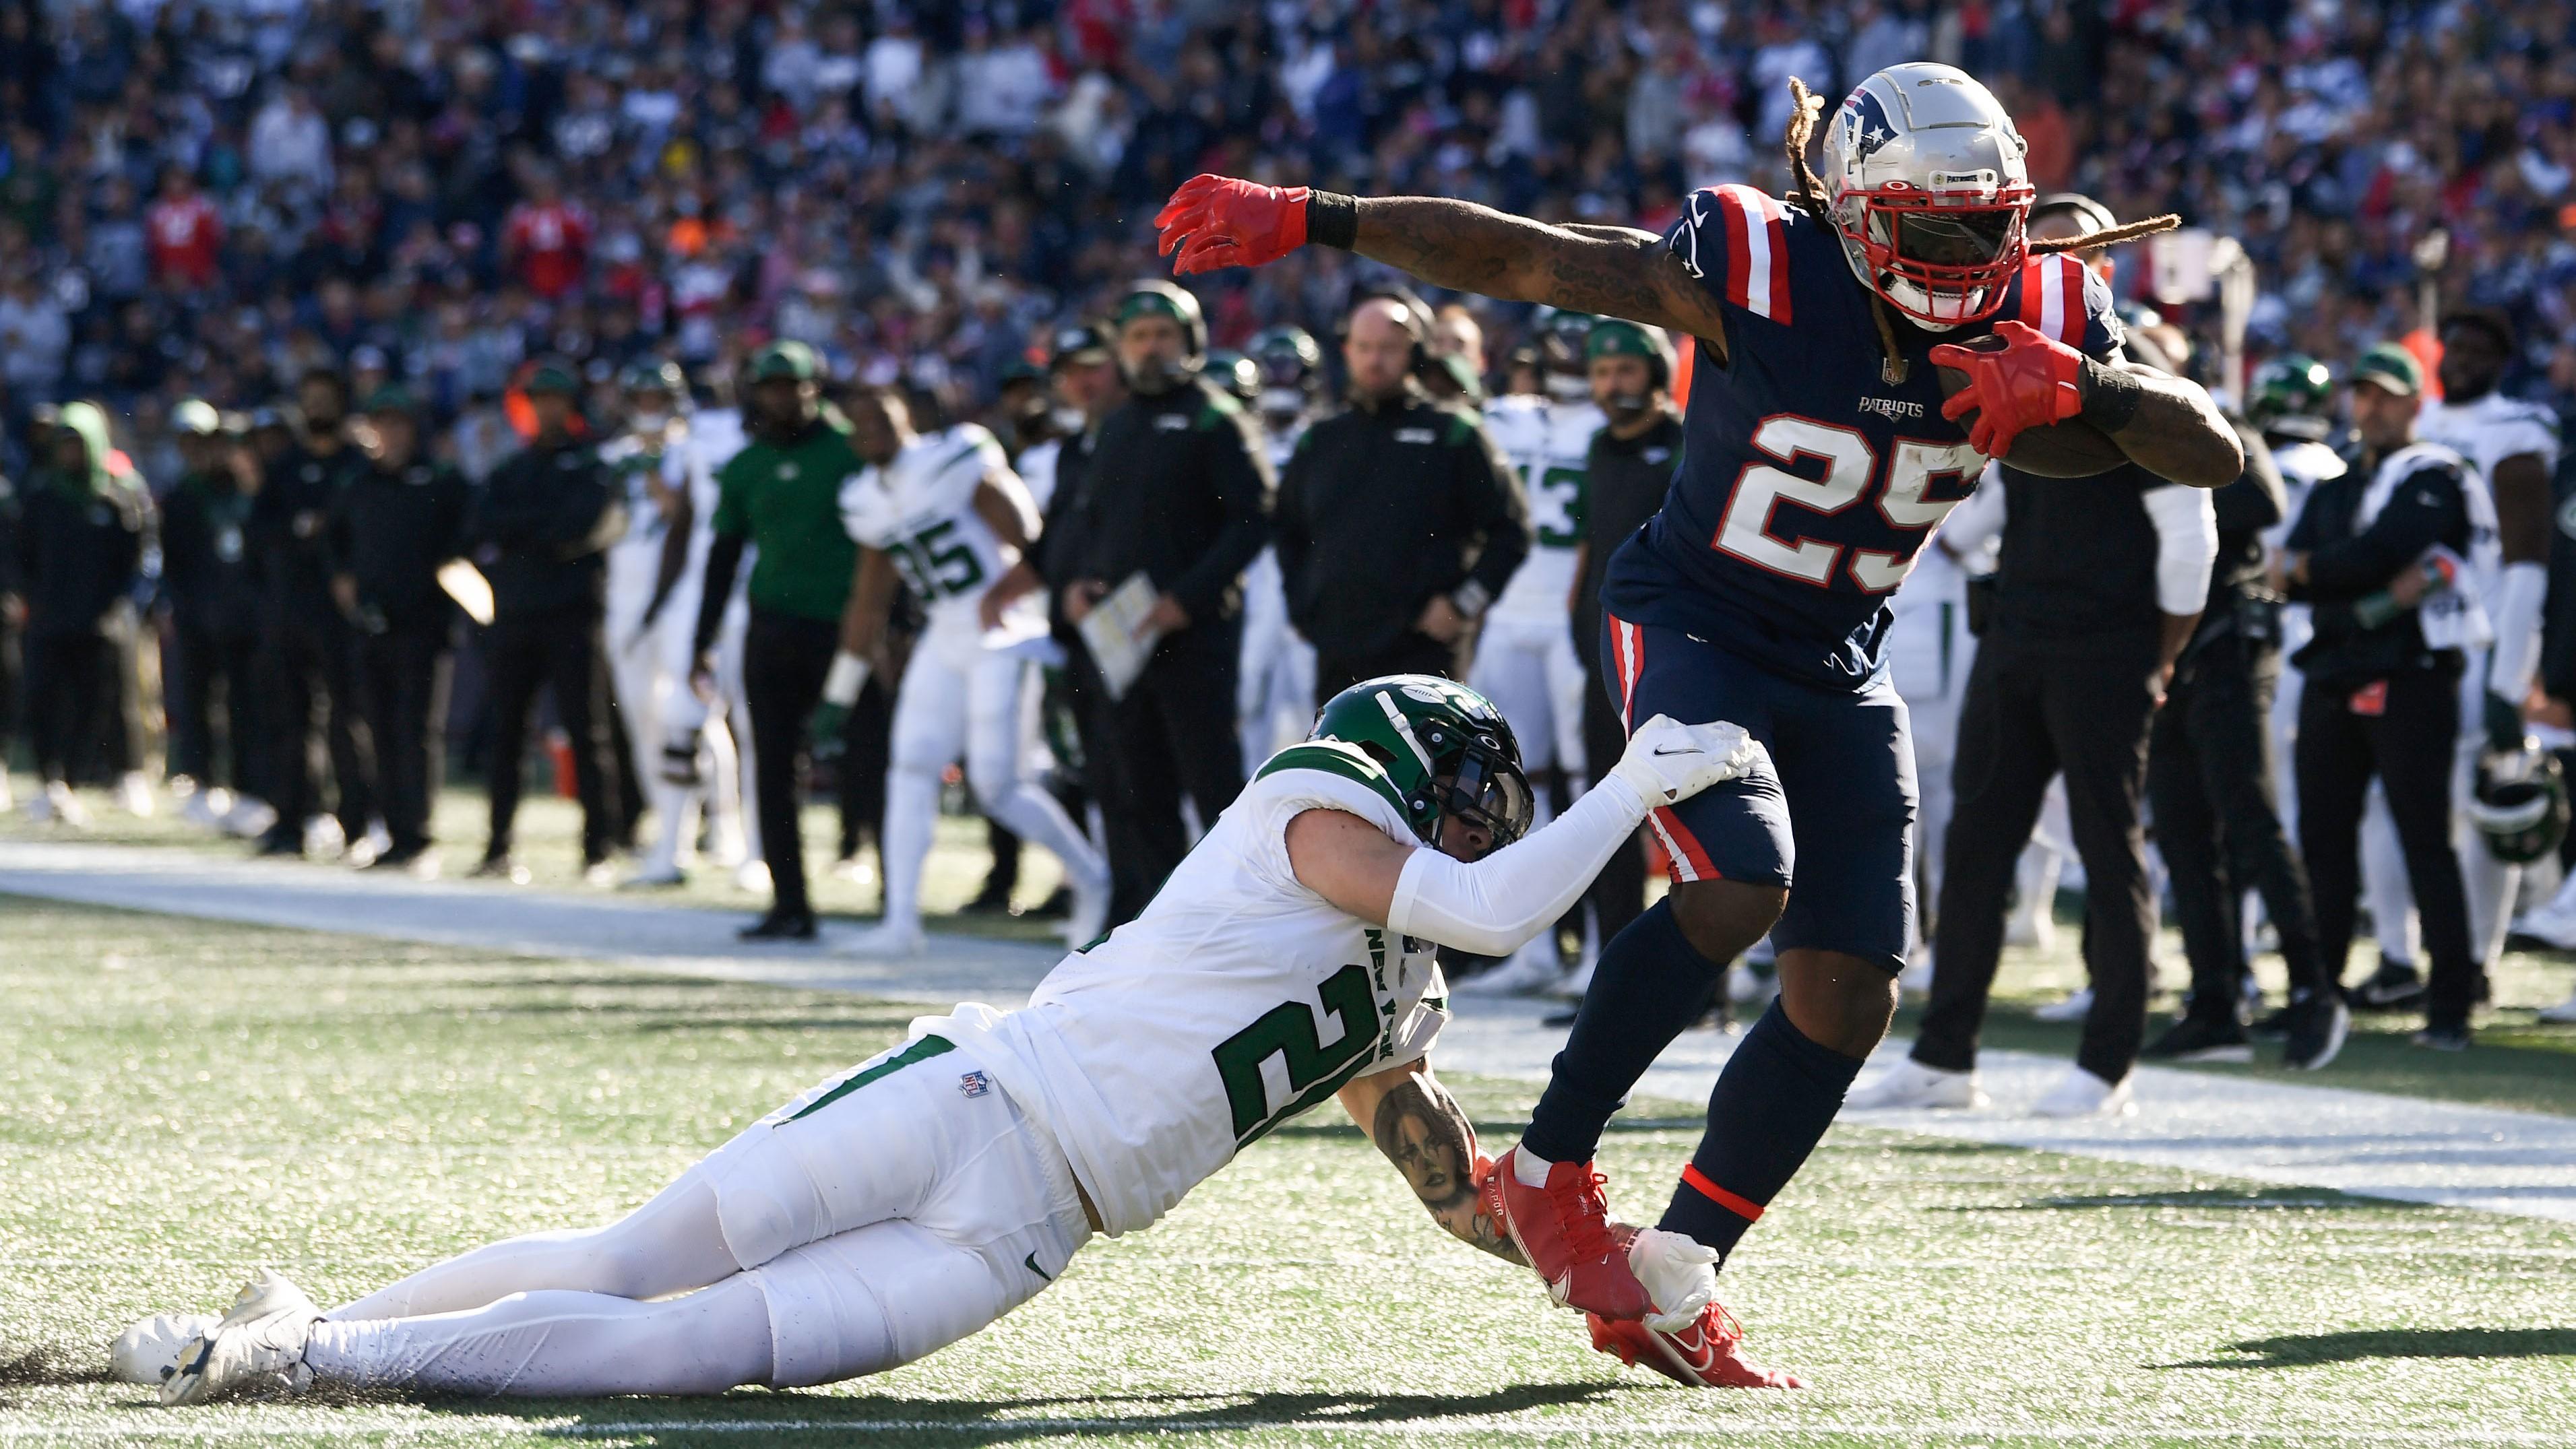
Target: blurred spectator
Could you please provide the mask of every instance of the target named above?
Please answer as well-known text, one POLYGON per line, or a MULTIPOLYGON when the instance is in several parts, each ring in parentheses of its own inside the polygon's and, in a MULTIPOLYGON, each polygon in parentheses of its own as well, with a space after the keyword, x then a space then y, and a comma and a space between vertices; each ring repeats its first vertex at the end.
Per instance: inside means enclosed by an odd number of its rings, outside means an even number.
POLYGON ((373 810, 373 766, 356 693, 357 639, 331 597, 327 524, 341 494, 366 462, 346 438, 347 386, 336 371, 320 368, 304 374, 298 385, 298 428, 290 432, 283 417, 264 429, 270 456, 247 521, 263 591, 260 633, 268 681, 261 694, 273 733, 263 765, 276 818, 261 843, 263 854, 302 855, 308 826, 323 800, 314 762, 313 735, 318 726, 325 734, 342 846, 364 849, 373 810))
POLYGON ((256 763, 266 743, 257 676, 259 590, 248 525, 260 474, 245 457, 247 439, 225 433, 221 417, 201 399, 183 401, 175 416, 183 470, 165 494, 163 508, 163 599, 169 618, 171 677, 164 681, 172 774, 195 782, 188 809, 202 823, 217 824, 219 790, 250 801, 266 800, 270 790, 256 763))
POLYGON ((139 710, 118 686, 120 658, 130 651, 133 620, 128 601, 140 571, 150 504, 139 477, 116 471, 105 416, 95 405, 77 401, 63 408, 61 425, 51 430, 48 458, 32 475, 17 538, 16 574, 26 601, 27 710, 42 794, 28 802, 31 816, 86 824, 86 812, 70 792, 71 783, 111 762, 128 763, 140 755, 139 740, 111 741, 106 731, 140 732, 139 710))

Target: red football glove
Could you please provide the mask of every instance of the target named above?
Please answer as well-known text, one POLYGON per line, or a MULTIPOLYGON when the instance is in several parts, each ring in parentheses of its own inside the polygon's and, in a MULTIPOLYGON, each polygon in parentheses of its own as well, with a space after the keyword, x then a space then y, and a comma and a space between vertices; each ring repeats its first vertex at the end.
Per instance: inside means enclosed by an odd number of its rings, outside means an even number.
POLYGON ((1176 273, 1187 274, 1234 266, 1255 266, 1274 261, 1306 243, 1308 187, 1280 188, 1203 173, 1184 183, 1156 216, 1161 255, 1171 255, 1179 248, 1174 267, 1176 273))
POLYGON ((2078 383, 2084 355, 2019 321, 1994 322, 1991 335, 2005 345, 1980 349, 1954 343, 1935 346, 1928 355, 1935 365, 1967 372, 1970 384, 1944 402, 1941 415, 1954 422, 1973 410, 1978 415, 1969 432, 1969 444, 1988 458, 2004 457, 2023 429, 2047 426, 2076 415, 2082 404, 2078 383))

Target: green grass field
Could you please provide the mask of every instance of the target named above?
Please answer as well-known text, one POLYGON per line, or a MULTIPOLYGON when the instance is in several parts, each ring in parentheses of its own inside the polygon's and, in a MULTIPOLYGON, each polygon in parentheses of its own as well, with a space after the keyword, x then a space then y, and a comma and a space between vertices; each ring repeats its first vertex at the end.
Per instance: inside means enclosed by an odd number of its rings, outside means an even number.
MULTIPOLYGON (((977 1444, 1030 1442, 1770 1444, 1862 1446, 2568 1444, 2576 1434, 2576 1228, 1842 1127, 1752 1237, 1725 1279, 1761 1355, 1811 1379, 1804 1393, 1689 1393, 1588 1351, 1577 1318, 1547 1305, 1533 1280, 1437 1235, 1392 1170, 1330 1108, 1266 1139, 1151 1232, 1087 1248, 1061 1283, 992 1330, 904 1370, 832 1390, 596 1403, 294 1402, 165 1415, 140 1390, 99 1382, 108 1336, 147 1310, 218 1307, 252 1264, 278 1264, 327 1301, 355 1295, 423 1262, 496 1235, 607 1219, 796 1089, 895 1040, 909 1011, 849 998, 0 899, 0 1198, 0 1439, 73 1442, 204 1437, 306 1441, 977 1444)), ((1697 1133, 1689 1105, 1640 1102, 1603 1152, 1619 1201, 1640 1216, 1697 1133)), ((1526 1084, 1467 1080, 1462 1093, 1495 1143, 1510 1140, 1534 1093, 1526 1084)))

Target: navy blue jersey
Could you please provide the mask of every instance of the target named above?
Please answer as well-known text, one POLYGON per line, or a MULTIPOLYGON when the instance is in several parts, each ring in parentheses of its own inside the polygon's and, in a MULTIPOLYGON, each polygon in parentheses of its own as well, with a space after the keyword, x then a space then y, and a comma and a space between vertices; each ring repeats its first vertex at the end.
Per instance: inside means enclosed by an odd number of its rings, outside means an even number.
POLYGON ((2123 334, 2107 284, 2069 256, 2033 256, 1988 321, 1933 334, 1884 309, 1904 362, 1903 381, 1892 381, 1870 292, 1851 271, 1834 228, 1749 186, 1731 185, 1695 192, 1665 242, 1722 305, 1727 363, 1716 367, 1704 351, 1692 373, 1682 465, 1661 510, 1612 560, 1604 586, 1604 606, 1623 621, 1682 630, 1791 677, 1827 687, 1854 688, 1877 673, 1890 623, 1886 602, 1941 519, 1975 487, 1986 460, 1966 444, 1966 429, 1941 417, 1942 394, 1930 348, 1986 334, 1993 319, 2018 319, 2099 359, 2116 356, 2123 334))

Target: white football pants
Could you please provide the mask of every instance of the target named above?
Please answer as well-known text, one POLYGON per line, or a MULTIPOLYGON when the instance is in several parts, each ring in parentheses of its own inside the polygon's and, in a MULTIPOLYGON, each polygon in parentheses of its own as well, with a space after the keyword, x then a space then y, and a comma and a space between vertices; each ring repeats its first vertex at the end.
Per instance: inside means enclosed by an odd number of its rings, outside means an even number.
MULTIPOLYGON (((1919 793, 1914 852, 1920 900, 1937 909, 1947 830, 1954 806, 1953 769, 1957 746, 1959 708, 1973 662, 1977 640, 1966 632, 1964 602, 1940 598, 1897 611, 1888 650, 1892 682, 1908 706, 1919 793)), ((1917 911, 1919 927, 1929 942, 1934 910, 1917 911)))
POLYGON ((894 708, 882 854, 885 879, 884 919, 890 926, 919 924, 918 888, 936 821, 940 775, 963 751, 967 781, 980 809, 1014 833, 1055 853, 1069 882, 1084 891, 1106 887, 1106 860, 1053 798, 1021 773, 1022 745, 1038 702, 1033 661, 1023 654, 925 638, 905 669, 894 708))
POLYGON ((619 708, 643 791, 653 806, 657 832, 639 871, 648 878, 676 871, 694 848, 701 810, 707 814, 720 858, 741 856, 743 824, 740 782, 732 739, 722 711, 712 711, 688 687, 698 594, 693 582, 678 585, 649 629, 640 624, 641 604, 611 609, 607 643, 619 708), (670 783, 664 757, 676 730, 694 724, 699 751, 697 787, 670 783))
POLYGON ((925 1035, 821 1083, 727 1143, 622 1221, 599 1229, 526 1235, 464 1253, 327 1315, 305 1356, 318 1381, 348 1388, 539 1396, 717 1393, 744 1383, 791 1387, 832 1382, 908 1363, 993 1322, 1051 1283, 1091 1234, 1065 1156, 979 1068, 967 1051, 925 1035))
POLYGON ((1266 547, 1245 573, 1242 643, 1239 660, 1237 714, 1247 779, 1278 750, 1307 736, 1315 716, 1315 649, 1296 633, 1289 621, 1275 553, 1266 547))
POLYGON ((1534 776, 1553 766, 1562 769, 1571 780, 1583 779, 1586 769, 1583 735, 1584 690, 1595 686, 1574 649, 1570 622, 1563 617, 1540 620, 1496 619, 1488 616, 1478 636, 1468 684, 1495 704, 1518 739, 1526 772, 1534 776))

